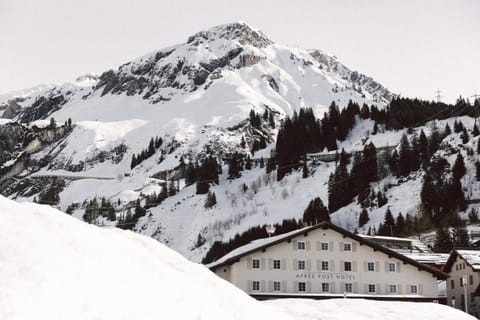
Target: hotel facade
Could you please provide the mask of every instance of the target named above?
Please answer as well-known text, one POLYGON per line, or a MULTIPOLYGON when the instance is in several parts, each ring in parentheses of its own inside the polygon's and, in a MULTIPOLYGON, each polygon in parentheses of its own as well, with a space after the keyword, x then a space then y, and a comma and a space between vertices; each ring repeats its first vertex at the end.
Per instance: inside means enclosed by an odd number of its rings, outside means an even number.
POLYGON ((235 285, 252 296, 261 299, 288 297, 328 298, 342 296, 368 298, 383 300, 438 301, 437 281, 444 280, 448 277, 445 273, 416 261, 367 239, 327 222, 323 222, 314 226, 308 227, 270 238, 258 240, 236 249, 208 266, 217 275, 235 285))

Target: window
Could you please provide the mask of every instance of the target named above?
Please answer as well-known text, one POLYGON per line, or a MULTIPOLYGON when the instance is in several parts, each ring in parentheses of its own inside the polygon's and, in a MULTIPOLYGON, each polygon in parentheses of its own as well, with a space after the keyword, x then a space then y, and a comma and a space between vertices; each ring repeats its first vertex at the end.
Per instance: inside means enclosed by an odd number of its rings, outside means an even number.
POLYGON ((255 269, 259 269, 260 267, 260 260, 258 259, 252 259, 252 268, 255 269))
POLYGON ((471 275, 469 275, 469 284, 472 285, 473 285, 473 276, 471 275))
POLYGON ((418 290, 417 285, 411 285, 410 288, 410 293, 413 294, 417 294, 418 292, 418 290))
POLYGON ((369 284, 368 287, 368 293, 374 293, 376 292, 376 288, 375 284, 369 284))
POLYGON ((352 251, 352 247, 351 243, 344 243, 344 251, 352 251))
POLYGON ((474 302, 475 297, 475 293, 473 292, 471 293, 470 294, 470 298, 471 302, 474 302))
POLYGON ((304 282, 299 282, 298 285, 298 291, 301 292, 305 292, 306 290, 306 283, 304 282))
POLYGON ((345 261, 344 264, 344 271, 352 271, 352 263, 349 261, 345 261))
POLYGON ((455 282, 452 278, 451 283, 451 289, 454 289, 455 286, 454 285, 455 282))
POLYGON ((260 282, 258 281, 252 281, 252 290, 255 291, 259 291, 260 289, 260 282))
POLYGON ((396 264, 394 263, 389 263, 388 268, 389 268, 389 272, 396 272, 396 264))
POLYGON ((298 263, 298 269, 301 270, 305 270, 305 261, 303 260, 299 260, 298 263))
POLYGON ((280 261, 281 260, 273 260, 273 269, 279 269, 281 268, 280 261))
POLYGON ((345 283, 345 286, 344 291, 348 293, 349 293, 353 292, 352 285, 351 283, 345 283))
POLYGON ((456 265, 456 271, 458 271, 458 265, 456 265))
POLYGON ((322 283, 322 292, 329 292, 329 283, 322 283))
POLYGON ((322 261, 321 264, 321 270, 324 271, 328 271, 329 269, 328 261, 322 261))
POLYGON ((324 251, 328 251, 329 249, 329 244, 326 242, 322 242, 321 245, 321 250, 324 251))
POLYGON ((460 287, 463 287, 463 279, 461 276, 459 280, 460 282, 460 287))
POLYGON ((463 269, 467 268, 466 267, 465 261, 463 264, 463 269))
POLYGON ((273 290, 276 291, 280 291, 281 289, 281 283, 278 281, 274 281, 273 284, 273 290))
POLYGON ((390 294, 396 294, 397 292, 397 286, 395 285, 391 285, 390 284, 389 289, 390 294))
POLYGON ((298 242, 297 243, 297 249, 300 250, 305 250, 305 242, 301 241, 303 242, 300 241, 298 242))
POLYGON ((375 267, 374 269, 374 263, 372 262, 368 262, 367 265, 367 270, 370 271, 374 271, 375 267))

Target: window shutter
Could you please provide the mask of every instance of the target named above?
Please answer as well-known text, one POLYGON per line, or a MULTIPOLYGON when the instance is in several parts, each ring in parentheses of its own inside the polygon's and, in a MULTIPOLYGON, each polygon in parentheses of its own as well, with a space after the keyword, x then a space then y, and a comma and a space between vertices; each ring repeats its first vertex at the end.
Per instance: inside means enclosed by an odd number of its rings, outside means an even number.
POLYGON ((268 291, 273 292, 274 290, 273 282, 274 281, 270 280, 268 282, 268 291))
POLYGON ((252 267, 252 258, 248 257, 250 258, 247 258, 246 262, 247 264, 247 269, 251 269, 252 267))
POLYGON ((344 270, 345 272, 344 267, 344 262, 345 261, 341 260, 340 261, 339 271, 343 272, 344 270))
POLYGON ((299 260, 295 259, 293 261, 293 270, 298 270, 298 261, 299 260))
POLYGON ((284 279, 281 283, 281 290, 282 292, 286 292, 287 287, 287 283, 284 279))
POLYGON ((321 250, 321 241, 316 241, 316 250, 319 251, 321 250))
POLYGON ((397 292, 398 294, 402 294, 402 285, 401 284, 397 284, 397 292))
POLYGON ((344 251, 344 242, 339 242, 339 251, 342 252, 344 251))
POLYGON ((363 263, 365 273, 366 272, 368 271, 368 264, 365 260, 363 263))
POLYGON ((357 262, 356 261, 352 261, 352 272, 357 272, 357 262))
POLYGON ((260 291, 265 292, 265 280, 261 280, 260 283, 260 291))
POLYGON ((266 264, 265 258, 261 258, 260 261, 260 266, 261 270, 265 270, 265 262, 266 264))
POLYGON ((306 270, 309 271, 311 270, 311 261, 312 260, 308 259, 306 261, 306 270))
MULTIPOLYGON (((420 283, 418 286, 418 294, 423 295, 423 287, 420 283)), ((468 297, 465 297, 466 300, 468 297)))
POLYGON ((390 284, 385 284, 385 294, 390 294, 389 285, 390 284))
POLYGON ((317 271, 321 271, 321 260, 317 260, 316 263, 317 271))
POLYGON ((281 262, 281 270, 286 270, 286 259, 282 259, 281 262))
POLYGON ((342 293, 346 292, 345 287, 345 282, 340 282, 340 286, 339 290, 340 288, 340 293, 342 293))
POLYGON ((380 294, 381 292, 381 285, 382 284, 378 283, 376 285, 376 294, 380 294))
POLYGON ((247 291, 252 291, 252 285, 253 287, 252 283, 252 280, 248 280, 247 283, 247 291))
POLYGON ((401 263, 399 262, 397 262, 396 269, 397 272, 401 272, 401 263))
POLYGON ((353 293, 358 293, 358 283, 356 282, 354 282, 352 287, 353 287, 352 289, 353 293))
POLYGON ((272 270, 273 266, 273 260, 274 259, 270 258, 268 260, 268 269, 271 270, 272 270))
POLYGON ((335 293, 335 282, 331 282, 329 286, 329 292, 331 293, 335 293))
POLYGON ((310 241, 306 241, 306 249, 308 252, 311 248, 311 246, 310 241))
POLYGON ((356 242, 352 242, 352 251, 355 252, 356 252, 357 248, 357 243, 356 242))
POLYGON ((311 281, 307 281, 306 284, 306 292, 311 292, 311 281))
POLYGON ((368 285, 366 282, 364 285, 364 293, 368 293, 367 294, 369 293, 368 287, 368 285))
POLYGON ((294 281, 294 287, 293 290, 294 288, 293 292, 298 293, 298 281, 294 281))
POLYGON ((334 251, 334 245, 333 241, 330 241, 329 244, 329 251, 332 251, 330 252, 334 251))
POLYGON ((293 240, 292 242, 293 248, 293 250, 298 250, 297 240, 293 240))
POLYGON ((378 272, 380 271, 380 267, 379 266, 380 264, 377 260, 375 263, 375 271, 378 272))
POLYGON ((384 264, 385 268, 385 272, 389 272, 388 263, 389 262, 385 262, 384 264))
POLYGON ((329 271, 334 272, 335 270, 334 260, 330 260, 329 265, 329 271))

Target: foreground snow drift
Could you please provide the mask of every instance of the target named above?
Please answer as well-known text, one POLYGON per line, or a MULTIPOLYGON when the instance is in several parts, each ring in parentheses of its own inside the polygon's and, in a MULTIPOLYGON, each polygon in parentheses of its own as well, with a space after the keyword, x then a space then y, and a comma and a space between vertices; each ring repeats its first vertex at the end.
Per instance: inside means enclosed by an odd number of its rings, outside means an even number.
POLYGON ((228 283, 221 280, 203 266, 190 262, 178 254, 152 239, 116 229, 102 229, 84 223, 49 207, 31 204, 19 204, 0 196, 0 319, 164 319, 169 317, 173 319, 270 319, 280 317, 274 310, 256 301, 228 283))
POLYGON ((408 319, 423 320, 474 320, 475 318, 467 314, 453 308, 438 304, 428 303, 375 301, 359 299, 343 299, 317 300, 293 299, 284 299, 282 300, 270 301, 264 302, 268 305, 291 316, 296 319, 325 320, 342 320, 346 319, 365 320, 404 320, 408 319))
POLYGON ((206 319, 210 320, 247 319, 320 319, 324 320, 339 319, 436 319, 474 319, 459 311, 441 305, 422 303, 378 302, 362 300, 336 299, 325 301, 283 299, 278 301, 258 302, 228 283, 218 278, 203 266, 191 262, 153 239, 117 229, 102 229, 82 222, 52 208, 29 203, 20 204, 0 196, 0 319, 143 319, 206 319))

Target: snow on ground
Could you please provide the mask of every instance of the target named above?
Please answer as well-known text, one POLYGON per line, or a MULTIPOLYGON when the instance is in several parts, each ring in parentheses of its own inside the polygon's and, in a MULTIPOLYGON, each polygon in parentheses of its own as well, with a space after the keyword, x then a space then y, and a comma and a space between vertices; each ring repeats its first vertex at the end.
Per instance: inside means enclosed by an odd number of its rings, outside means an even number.
POLYGON ((444 305, 429 303, 375 301, 359 299, 340 299, 318 300, 294 299, 285 299, 281 300, 271 300, 264 303, 297 319, 322 320, 342 320, 346 319, 363 320, 403 320, 407 319, 424 320, 474 320, 476 318, 456 309, 444 305))
POLYGON ((158 319, 163 318, 186 319, 288 319, 271 308, 262 305, 233 286, 217 277, 203 266, 191 263, 180 255, 152 239, 129 232, 116 229, 101 229, 82 222, 47 206, 15 202, 0 196, 0 299, 0 319, 158 319))
POLYGON ((348 299, 335 299, 324 301, 293 299, 259 302, 215 275, 203 266, 191 262, 153 239, 117 229, 104 229, 84 223, 50 207, 29 203, 18 203, 0 196, 0 275, 0 319, 83 319, 193 319, 197 320, 234 319, 307 319, 335 320, 340 319, 433 319, 438 320, 447 319, 466 320, 474 318, 452 308, 430 303, 382 302, 348 299))

